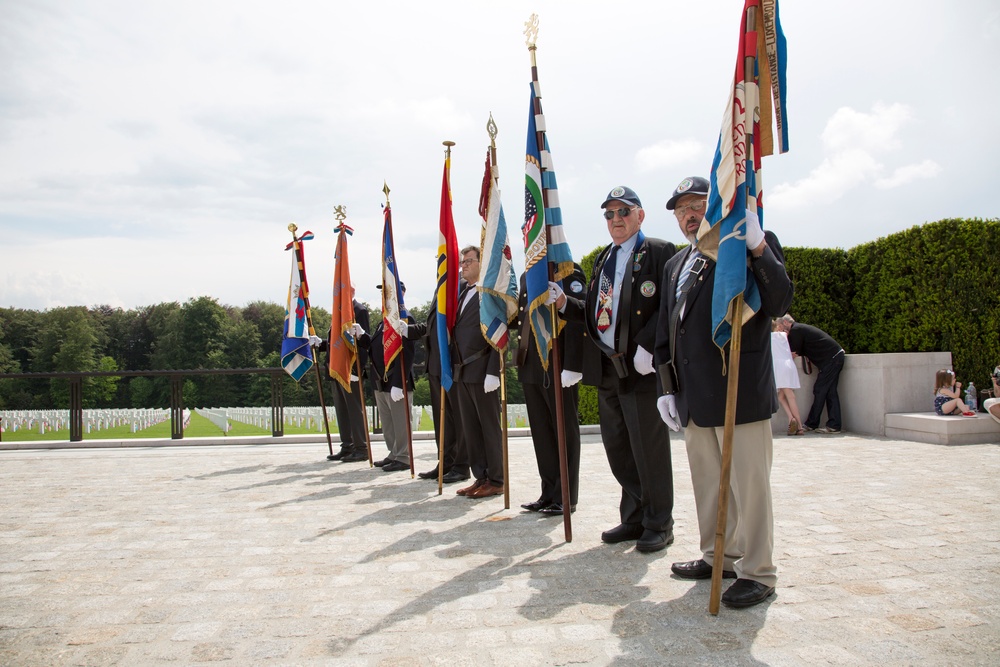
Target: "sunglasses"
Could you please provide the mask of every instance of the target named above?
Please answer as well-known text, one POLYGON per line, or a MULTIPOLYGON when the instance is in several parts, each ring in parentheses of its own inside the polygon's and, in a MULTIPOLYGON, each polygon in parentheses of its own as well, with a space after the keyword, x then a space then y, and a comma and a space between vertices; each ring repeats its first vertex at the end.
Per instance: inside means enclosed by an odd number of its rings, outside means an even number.
POLYGON ((627 218, 630 214, 633 208, 620 208, 618 209, 611 209, 605 210, 604 215, 607 221, 613 220, 616 214, 623 219, 627 218))

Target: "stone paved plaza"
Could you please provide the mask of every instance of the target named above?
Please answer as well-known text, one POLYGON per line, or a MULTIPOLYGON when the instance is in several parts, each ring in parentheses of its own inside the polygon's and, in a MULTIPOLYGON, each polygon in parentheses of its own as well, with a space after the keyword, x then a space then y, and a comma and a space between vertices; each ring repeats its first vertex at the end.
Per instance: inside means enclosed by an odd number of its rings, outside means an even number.
MULTIPOLYGON (((755 608, 707 613, 710 582, 685 581, 670 575, 671 562, 698 557, 691 487, 683 441, 673 436, 676 542, 660 554, 640 555, 631 544, 603 545, 599 533, 617 523, 618 492, 597 435, 584 436, 580 509, 573 515, 573 541, 565 543, 562 520, 521 512, 518 506, 538 495, 531 440, 521 437, 510 440, 511 509, 505 511, 503 496, 473 501, 408 474, 326 461, 327 443, 2 451, 0 464, 0 665, 497 665, 1000 665, 1000 446, 948 447, 849 435, 776 438, 773 477, 779 583, 776 596, 755 608)), ((433 465, 432 442, 415 441, 419 472, 433 465)))

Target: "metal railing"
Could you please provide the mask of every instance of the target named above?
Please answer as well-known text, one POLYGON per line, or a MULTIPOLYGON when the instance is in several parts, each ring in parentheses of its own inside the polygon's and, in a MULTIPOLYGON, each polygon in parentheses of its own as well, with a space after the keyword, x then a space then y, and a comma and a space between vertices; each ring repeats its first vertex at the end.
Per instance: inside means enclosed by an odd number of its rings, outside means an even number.
POLYGON ((252 375, 269 374, 271 379, 271 412, 272 434, 275 437, 283 436, 284 412, 282 380, 287 376, 283 368, 242 368, 240 369, 195 369, 128 371, 54 372, 0 374, 0 379, 66 379, 69 383, 69 413, 70 441, 82 441, 84 416, 83 405, 83 379, 91 377, 161 377, 166 376, 170 378, 170 403, 171 439, 183 439, 184 416, 183 383, 185 377, 195 375, 223 375, 246 374, 252 375))

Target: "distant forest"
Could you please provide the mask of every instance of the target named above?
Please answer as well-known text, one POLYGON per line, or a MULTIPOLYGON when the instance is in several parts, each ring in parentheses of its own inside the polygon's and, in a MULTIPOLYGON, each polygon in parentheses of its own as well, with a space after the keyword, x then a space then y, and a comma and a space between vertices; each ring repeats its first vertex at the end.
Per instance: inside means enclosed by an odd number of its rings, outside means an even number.
MULTIPOLYGON (((12 373, 252 368, 278 368, 285 306, 258 300, 242 308, 221 305, 213 298, 205 296, 178 303, 165 303, 129 310, 107 306, 54 308, 43 312, 0 307, 0 373, 12 373)), ((270 406, 270 379, 265 375, 236 375, 187 377, 182 390, 186 407, 270 406)), ((84 408, 115 407, 168 407, 170 394, 168 377, 101 377, 85 379, 83 394, 84 408)), ((0 409, 60 409, 68 407, 69 383, 63 379, 0 378, 0 409)), ((310 371, 299 384, 287 377, 283 390, 285 406, 319 405, 315 371, 310 371)), ((326 337, 332 316, 322 308, 313 308, 312 314, 317 336, 326 337)), ((419 322, 425 318, 430 304, 408 308, 419 322)), ((420 344, 414 361, 421 372, 425 354, 420 344)), ((416 404, 428 404, 419 394, 415 393, 416 404)), ((371 313, 379 313, 381 308, 368 306, 371 313)), ((324 394, 329 394, 328 382, 324 382, 324 394)))

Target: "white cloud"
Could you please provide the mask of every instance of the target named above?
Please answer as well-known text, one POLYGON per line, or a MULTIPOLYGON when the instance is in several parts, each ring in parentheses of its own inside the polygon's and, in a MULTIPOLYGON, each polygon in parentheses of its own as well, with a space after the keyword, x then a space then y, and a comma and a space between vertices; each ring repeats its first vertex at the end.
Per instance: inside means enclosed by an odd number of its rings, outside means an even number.
POLYGON ((640 173, 679 166, 695 158, 704 156, 705 150, 701 143, 693 139, 685 139, 681 140, 664 140, 652 145, 642 148, 636 153, 635 160, 636 170, 640 173))
POLYGON ((875 152, 883 152, 895 149, 900 145, 896 136, 901 127, 913 118, 913 111, 908 106, 901 104, 886 105, 877 101, 871 113, 858 112, 848 107, 842 107, 835 112, 828 122, 822 134, 822 141, 827 150, 833 152, 854 148, 875 152))
POLYGON ((884 177, 884 155, 900 150, 901 142, 899 137, 901 129, 914 119, 914 111, 904 104, 885 104, 878 102, 869 114, 847 107, 839 108, 830 118, 821 135, 825 156, 819 165, 805 177, 793 183, 780 183, 766 192, 768 205, 774 210, 787 210, 819 204, 830 204, 854 189, 861 188, 874 181, 876 188, 887 189, 901 186, 916 180, 935 176, 941 172, 941 167, 930 159, 896 168, 890 177, 884 177))
POLYGON ((877 180, 875 184, 877 188, 886 189, 902 186, 915 180, 932 178, 938 175, 942 172, 942 167, 937 163, 930 159, 926 159, 919 163, 912 164, 897 168, 891 177, 877 180))

